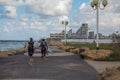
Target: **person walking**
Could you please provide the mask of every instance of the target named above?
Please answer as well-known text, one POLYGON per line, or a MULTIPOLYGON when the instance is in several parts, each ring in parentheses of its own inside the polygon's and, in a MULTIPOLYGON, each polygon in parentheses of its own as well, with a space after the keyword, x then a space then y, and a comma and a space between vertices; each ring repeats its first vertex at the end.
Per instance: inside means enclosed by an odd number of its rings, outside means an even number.
POLYGON ((33 63, 33 58, 32 58, 34 51, 34 45, 33 38, 30 38, 29 42, 28 43, 28 50, 29 60, 29 64, 32 65, 33 63))
POLYGON ((47 54, 48 54, 47 50, 48 52, 48 46, 45 40, 46 39, 42 39, 42 40, 39 47, 41 48, 41 54, 42 54, 41 58, 45 57, 46 55, 47 54))

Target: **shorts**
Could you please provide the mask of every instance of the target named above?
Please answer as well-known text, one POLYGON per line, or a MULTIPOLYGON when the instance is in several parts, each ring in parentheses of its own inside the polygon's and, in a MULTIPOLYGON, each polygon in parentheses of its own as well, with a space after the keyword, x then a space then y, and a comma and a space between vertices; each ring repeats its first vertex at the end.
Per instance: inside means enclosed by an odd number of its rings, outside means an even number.
POLYGON ((34 51, 34 49, 32 48, 28 48, 28 55, 31 56, 33 55, 34 51))
POLYGON ((28 52, 29 57, 30 56, 33 56, 33 53, 32 52, 28 52))

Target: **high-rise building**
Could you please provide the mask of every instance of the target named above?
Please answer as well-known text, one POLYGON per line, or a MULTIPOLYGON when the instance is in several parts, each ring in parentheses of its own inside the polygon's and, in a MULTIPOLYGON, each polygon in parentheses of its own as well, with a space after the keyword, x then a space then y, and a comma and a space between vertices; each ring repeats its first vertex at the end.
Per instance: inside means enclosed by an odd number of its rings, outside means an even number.
POLYGON ((73 35, 72 30, 71 28, 67 33, 68 37, 68 38, 72 38, 72 33, 73 35))
MULTIPOLYGON (((103 37, 102 33, 98 33, 99 39, 102 39, 103 37)), ((95 38, 97 38, 97 34, 96 33, 95 38)))
POLYGON ((94 31, 90 31, 89 34, 89 38, 92 39, 94 38, 94 31))
POLYGON ((83 23, 79 29, 77 30, 76 35, 77 38, 87 38, 88 36, 88 24, 87 23, 83 23))

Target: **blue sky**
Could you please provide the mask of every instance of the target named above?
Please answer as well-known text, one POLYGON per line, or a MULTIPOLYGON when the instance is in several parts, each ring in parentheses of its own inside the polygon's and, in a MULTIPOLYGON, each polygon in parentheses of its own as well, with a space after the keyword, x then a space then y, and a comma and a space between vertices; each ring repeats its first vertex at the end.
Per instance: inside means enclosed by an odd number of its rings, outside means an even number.
MULTIPOLYGON (((0 0, 0 40, 27 40, 31 37, 32 37, 37 40, 41 38, 45 38, 49 37, 50 33, 57 33, 62 31, 63 29, 64 31, 64 27, 61 23, 61 20, 67 20, 69 21, 69 25, 67 27, 67 31, 70 29, 72 29, 74 33, 79 28, 82 23, 88 23, 90 30, 88 31, 94 31, 96 32, 95 26, 96 24, 96 13, 90 6, 90 4, 91 0, 0 0)), ((100 27, 99 32, 104 34, 106 35, 111 34, 116 31, 120 30, 120 11, 119 9, 120 5, 120 1, 116 0, 113 1, 109 0, 108 0, 108 4, 104 10, 100 10, 100 27)))

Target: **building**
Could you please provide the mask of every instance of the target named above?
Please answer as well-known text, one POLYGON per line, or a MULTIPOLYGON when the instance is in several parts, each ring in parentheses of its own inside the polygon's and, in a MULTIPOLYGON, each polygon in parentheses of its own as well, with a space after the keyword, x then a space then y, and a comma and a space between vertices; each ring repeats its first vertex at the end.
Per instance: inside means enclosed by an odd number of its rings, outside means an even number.
POLYGON ((89 34, 88 38, 93 39, 94 37, 94 31, 90 31, 89 34))
POLYGON ((68 38, 72 38, 72 33, 73 35, 72 29, 71 29, 67 32, 68 38))
MULTIPOLYGON (((99 39, 103 39, 103 37, 102 33, 98 33, 98 35, 99 39)), ((97 38, 97 34, 96 33, 95 38, 97 38)))
POLYGON ((50 34, 50 38, 64 38, 64 35, 59 33, 54 33, 56 34, 50 34))
MULTIPOLYGON (((88 36, 88 24, 87 23, 83 23, 80 28, 75 32, 77 33, 73 33, 72 29, 69 30, 66 35, 66 38, 75 38, 73 39, 78 38, 79 38, 83 39, 88 38, 89 34, 88 36)), ((60 39, 64 38, 65 34, 64 36, 65 31, 64 30, 60 33, 50 34, 50 38, 53 39, 60 39)), ((94 34, 94 32, 90 32, 92 33, 89 33, 92 38, 93 38, 94 34)))
POLYGON ((64 35, 65 31, 64 30, 60 33, 51 33, 50 36, 51 39, 60 39, 64 38, 64 35))
POLYGON ((76 34, 76 38, 87 38, 88 36, 88 24, 87 23, 83 23, 79 29, 77 30, 76 34))

